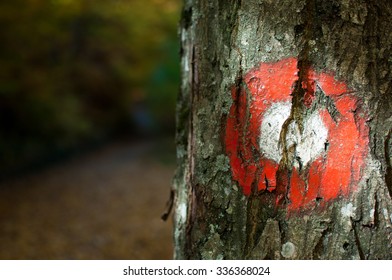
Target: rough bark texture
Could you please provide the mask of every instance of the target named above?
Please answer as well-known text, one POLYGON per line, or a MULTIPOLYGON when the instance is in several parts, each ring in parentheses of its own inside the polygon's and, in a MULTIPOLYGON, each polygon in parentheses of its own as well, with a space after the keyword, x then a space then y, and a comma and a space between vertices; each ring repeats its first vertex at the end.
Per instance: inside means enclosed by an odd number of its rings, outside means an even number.
MULTIPOLYGON (((178 101, 177 136, 178 170, 174 181, 175 193, 175 259, 392 259, 392 120, 392 28, 391 24, 392 4, 389 0, 294 0, 290 1, 258 0, 185 0, 181 25, 182 63, 182 79, 181 94, 178 101), (233 179, 230 162, 225 149, 224 138, 226 123, 233 101, 231 93, 233 86, 239 86, 245 73, 262 63, 278 61, 292 57, 297 58, 299 71, 310 66, 316 71, 331 73, 337 80, 345 82, 368 114, 366 124, 368 128, 369 149, 356 191, 347 196, 342 196, 332 202, 290 213, 285 206, 275 207, 268 199, 267 192, 244 195, 237 181, 233 179)), ((295 108, 295 94, 292 101, 295 108)))

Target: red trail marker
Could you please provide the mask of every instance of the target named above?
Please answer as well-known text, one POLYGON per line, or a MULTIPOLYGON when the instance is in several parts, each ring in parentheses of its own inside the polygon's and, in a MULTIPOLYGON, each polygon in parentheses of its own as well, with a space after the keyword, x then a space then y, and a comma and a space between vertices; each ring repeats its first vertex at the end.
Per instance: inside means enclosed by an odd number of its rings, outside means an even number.
POLYGON ((310 108, 316 100, 316 91, 320 90, 325 96, 324 100, 329 100, 329 107, 318 105, 317 109, 303 118, 303 131, 294 120, 289 124, 285 138, 286 147, 294 148, 292 166, 285 177, 280 177, 279 168, 282 158, 281 132, 283 124, 290 117, 293 87, 298 79, 297 59, 289 58, 278 62, 261 64, 244 75, 242 84, 232 88, 233 103, 227 120, 225 138, 226 152, 229 157, 233 178, 242 188, 245 195, 249 195, 253 186, 259 190, 284 195, 288 201, 288 208, 292 210, 310 206, 317 200, 329 201, 341 196, 346 196, 355 190, 360 179, 365 157, 368 151, 368 130, 364 114, 360 109, 358 99, 350 92, 345 83, 336 80, 331 74, 317 73, 312 69, 308 70, 306 81, 301 84, 306 93, 303 100, 306 107, 310 108), (335 114, 331 114, 332 107, 335 114))

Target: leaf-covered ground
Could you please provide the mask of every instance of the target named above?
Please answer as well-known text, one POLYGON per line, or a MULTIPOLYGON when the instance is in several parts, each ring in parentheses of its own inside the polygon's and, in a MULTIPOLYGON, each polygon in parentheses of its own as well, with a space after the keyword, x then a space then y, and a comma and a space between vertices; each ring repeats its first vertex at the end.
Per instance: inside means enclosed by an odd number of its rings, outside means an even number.
POLYGON ((135 142, 123 141, 102 148, 94 152, 73 158, 64 163, 58 164, 26 176, 0 183, 0 259, 172 259, 171 221, 164 223, 160 218, 169 195, 170 185, 174 170, 173 150, 172 146, 157 141, 135 142))

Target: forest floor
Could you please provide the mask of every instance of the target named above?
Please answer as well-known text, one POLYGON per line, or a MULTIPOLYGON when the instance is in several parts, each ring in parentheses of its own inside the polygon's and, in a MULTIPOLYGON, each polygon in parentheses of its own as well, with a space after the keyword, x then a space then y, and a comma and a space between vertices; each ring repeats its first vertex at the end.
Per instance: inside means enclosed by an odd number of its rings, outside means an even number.
POLYGON ((164 222, 159 218, 164 211, 166 202, 169 197, 171 183, 174 172, 174 146, 170 140, 142 141, 120 141, 53 165, 39 171, 0 183, 0 259, 172 259, 172 221, 164 222))

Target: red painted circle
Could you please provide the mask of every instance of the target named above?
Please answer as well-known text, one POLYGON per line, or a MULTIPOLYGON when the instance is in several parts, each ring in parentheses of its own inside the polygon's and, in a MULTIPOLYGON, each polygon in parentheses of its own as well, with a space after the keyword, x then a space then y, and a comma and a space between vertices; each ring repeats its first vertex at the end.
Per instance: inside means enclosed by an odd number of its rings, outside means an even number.
POLYGON ((306 91, 304 102, 308 107, 312 104, 316 83, 333 102, 340 115, 339 119, 335 122, 326 109, 319 109, 318 113, 328 131, 328 150, 310 163, 301 171, 294 168, 288 177, 284 178, 278 174, 279 163, 267 158, 260 150, 259 142, 261 122, 266 111, 276 102, 290 102, 293 85, 298 79, 297 61, 294 57, 273 63, 263 63, 258 67, 251 70, 242 78, 246 86, 232 88, 233 103, 227 120, 225 137, 226 151, 229 156, 233 179, 239 183, 245 195, 249 195, 253 185, 260 191, 267 191, 276 193, 278 199, 282 195, 288 196, 289 202, 288 209, 296 209, 310 205, 318 198, 329 201, 340 196, 346 196, 355 189, 360 179, 365 157, 368 151, 368 131, 363 114, 359 109, 357 98, 350 93, 345 83, 335 80, 333 76, 325 73, 317 73, 312 70, 308 71, 308 83, 302 86, 306 91))

